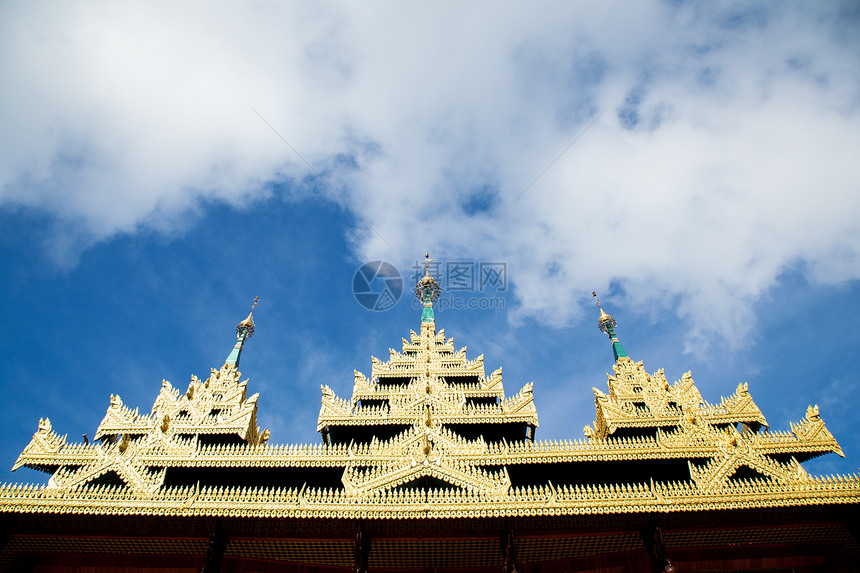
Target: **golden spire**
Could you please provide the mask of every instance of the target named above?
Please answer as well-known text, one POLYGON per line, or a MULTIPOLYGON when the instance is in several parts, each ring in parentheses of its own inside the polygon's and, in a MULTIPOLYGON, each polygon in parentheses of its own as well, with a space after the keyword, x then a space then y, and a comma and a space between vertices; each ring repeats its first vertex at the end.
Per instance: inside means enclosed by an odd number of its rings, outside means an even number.
POLYGON ((628 356, 625 350, 621 344, 614 331, 617 324, 616 320, 610 315, 603 310, 595 291, 591 292, 596 301, 600 310, 600 315, 598 321, 598 326, 600 330, 606 334, 610 339, 616 361, 617 361, 619 357, 624 357, 628 356))
POLYGON ((438 298, 441 293, 441 288, 437 281, 429 274, 429 263, 434 259, 430 259, 429 252, 425 254, 425 274, 418 282, 415 289, 416 297, 423 302, 424 309, 422 313, 422 322, 434 322, 435 319, 433 314, 432 305, 438 298))
POLYGON ((596 291, 592 291, 592 294, 597 303, 600 313, 598 324, 600 330, 605 333, 609 335, 608 327, 614 329, 617 325, 616 320, 610 315, 603 310, 599 300, 596 294, 596 291))
MULTIPOLYGON (((424 253, 424 275, 415 287, 415 296, 424 303, 424 308, 431 308, 430 313, 432 318, 432 312, 433 304, 442 292, 442 288, 430 274, 430 263, 433 259, 430 258, 430 253, 424 253)), ((422 316, 422 322, 425 322, 422 316)))
POLYGON ((426 252, 425 255, 425 276, 429 276, 429 262, 433 261, 434 260, 430 258, 429 253, 430 252, 426 252))
POLYGON ((237 340, 225 363, 238 367, 238 365, 244 343, 254 334, 255 326, 253 319, 253 311, 258 304, 259 298, 255 297, 251 310, 247 318, 240 322, 237 326, 237 340))
POLYGON ((245 332, 245 340, 249 339, 254 333, 255 325, 253 319, 253 312, 258 303, 259 297, 255 297, 251 310, 247 318, 240 322, 237 326, 237 337, 241 337, 243 329, 245 332))

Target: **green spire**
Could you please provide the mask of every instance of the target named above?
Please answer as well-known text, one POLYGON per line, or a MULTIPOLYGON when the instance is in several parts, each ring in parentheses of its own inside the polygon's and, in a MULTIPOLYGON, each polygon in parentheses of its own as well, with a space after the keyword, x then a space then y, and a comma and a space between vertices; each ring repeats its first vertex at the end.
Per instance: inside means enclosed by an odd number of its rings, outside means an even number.
POLYGON ((255 329, 253 318, 253 311, 258 303, 258 297, 255 297, 251 310, 247 318, 240 322, 237 326, 237 341, 225 362, 225 365, 231 365, 238 367, 242 349, 245 342, 253 336, 255 329))
POLYGON ((435 322, 435 316, 432 307, 433 303, 428 292, 424 299, 423 308, 421 318, 421 322, 435 322))
POLYGON ((419 281, 416 286, 415 292, 418 299, 423 301, 423 308, 421 318, 421 323, 435 323, 435 316, 432 308, 433 304, 438 298, 441 292, 441 288, 435 279, 429 274, 429 262, 433 260, 429 258, 429 253, 425 253, 425 275, 419 281))
POLYGON ((598 324, 599 330, 607 334, 610 339, 616 363, 620 357, 629 357, 616 335, 614 330, 617 325, 617 321, 603 310, 598 299, 595 291, 592 292, 593 296, 597 302, 600 313, 598 324))

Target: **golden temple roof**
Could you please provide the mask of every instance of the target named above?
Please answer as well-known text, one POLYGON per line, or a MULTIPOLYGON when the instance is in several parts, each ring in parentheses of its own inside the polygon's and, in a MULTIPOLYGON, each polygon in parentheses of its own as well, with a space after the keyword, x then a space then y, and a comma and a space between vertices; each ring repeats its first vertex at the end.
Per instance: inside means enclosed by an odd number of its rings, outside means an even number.
MULTIPOLYGON (((828 452, 843 453, 814 405, 787 431, 771 431, 745 383, 715 405, 704 401, 689 372, 671 385, 661 369, 649 375, 642 363, 617 355, 605 392, 594 387, 595 419, 580 439, 534 441, 538 420, 531 382, 512 396, 505 396, 501 368, 486 376, 482 355, 470 360, 434 323, 422 324, 420 335, 412 331, 384 362, 372 357, 370 376, 355 371, 351 398, 341 398, 323 384, 318 426, 324 441, 316 445, 269 444, 269 432, 256 424, 259 394, 247 395, 248 382, 230 360, 203 380, 193 376, 185 392, 164 380, 149 413, 129 408, 114 394, 92 444, 71 443, 44 418, 15 464, 51 473, 48 485, 0 485, 0 512, 71 513, 376 518, 429 518, 666 512, 860 502, 860 476, 823 477, 807 475, 800 463, 828 452), (327 482, 307 481, 313 476, 329 476, 327 482), (222 482, 226 471, 234 482, 222 482)), ((240 324, 240 339, 254 329, 251 315, 240 324)))

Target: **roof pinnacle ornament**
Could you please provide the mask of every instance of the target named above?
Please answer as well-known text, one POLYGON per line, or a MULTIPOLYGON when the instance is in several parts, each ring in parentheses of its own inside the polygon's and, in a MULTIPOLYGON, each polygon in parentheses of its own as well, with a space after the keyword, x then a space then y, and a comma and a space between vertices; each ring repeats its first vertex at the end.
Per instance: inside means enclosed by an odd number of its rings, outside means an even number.
POLYGON ((603 310, 595 291, 592 291, 592 294, 597 303, 600 313, 598 321, 598 326, 599 330, 605 333, 610 339, 612 345, 614 356, 617 363, 619 357, 627 357, 628 355, 615 334, 614 330, 617 325, 617 321, 610 315, 603 310))
POLYGON ((259 303, 259 297, 255 297, 249 315, 237 325, 237 340, 230 354, 225 362, 225 365, 231 365, 238 367, 240 357, 243 346, 245 342, 252 337, 255 331, 255 325, 253 319, 253 312, 255 308, 259 303))
POLYGON ((435 322, 435 318, 432 307, 433 304, 438 298, 441 293, 441 288, 437 281, 429 274, 429 263, 434 259, 430 259, 429 252, 425 254, 425 274, 418 282, 415 289, 416 297, 423 302, 423 309, 421 319, 422 324, 427 323, 435 322))

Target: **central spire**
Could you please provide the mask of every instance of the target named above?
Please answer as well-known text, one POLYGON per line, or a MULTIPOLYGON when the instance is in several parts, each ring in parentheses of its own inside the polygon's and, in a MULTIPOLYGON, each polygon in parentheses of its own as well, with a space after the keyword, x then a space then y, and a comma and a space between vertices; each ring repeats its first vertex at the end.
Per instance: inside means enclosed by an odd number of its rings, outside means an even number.
POLYGON ((435 318, 432 306, 441 293, 441 288, 437 281, 430 275, 429 268, 430 262, 434 260, 430 258, 429 252, 425 254, 425 274, 418 282, 415 289, 416 297, 423 302, 423 308, 421 318, 422 328, 424 324, 435 323, 435 318))
POLYGON ((258 303, 259 298, 255 297, 251 310, 247 318, 240 322, 237 326, 237 341, 225 362, 225 365, 232 365, 238 367, 240 357, 243 346, 246 340, 250 339, 253 335, 255 330, 255 325, 253 319, 253 312, 258 303))
POLYGON ((609 337, 612 345, 614 356, 617 363, 619 357, 628 357, 627 353, 621 344, 614 331, 617 324, 616 320, 610 315, 603 310, 595 291, 592 293, 600 310, 600 314, 598 322, 599 329, 609 337))

